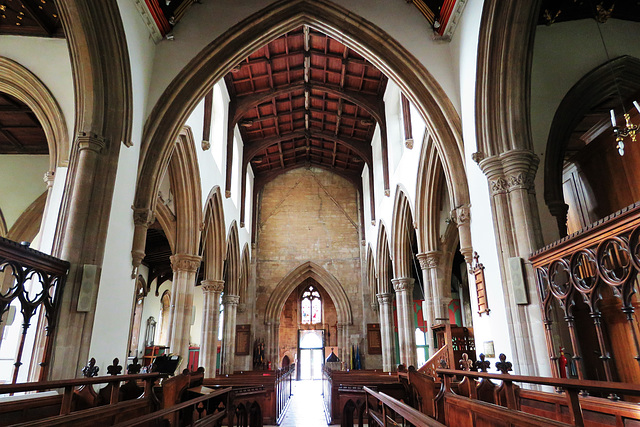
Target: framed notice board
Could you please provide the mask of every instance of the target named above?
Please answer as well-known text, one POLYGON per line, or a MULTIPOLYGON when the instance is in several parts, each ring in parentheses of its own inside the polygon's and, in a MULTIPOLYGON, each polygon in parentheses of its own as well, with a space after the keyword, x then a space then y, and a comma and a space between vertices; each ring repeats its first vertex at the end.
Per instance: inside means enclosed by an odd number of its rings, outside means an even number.
POLYGON ((251 325, 236 325, 236 344, 235 355, 250 355, 250 342, 251 338, 250 333, 251 325))
POLYGON ((379 324, 367 324, 367 336, 368 354, 382 354, 382 352, 380 326, 379 324))

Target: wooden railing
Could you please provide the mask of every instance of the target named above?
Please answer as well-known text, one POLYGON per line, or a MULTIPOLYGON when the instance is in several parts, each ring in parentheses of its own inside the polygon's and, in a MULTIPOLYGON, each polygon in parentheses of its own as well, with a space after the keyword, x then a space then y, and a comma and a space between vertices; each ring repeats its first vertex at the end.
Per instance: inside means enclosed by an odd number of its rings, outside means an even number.
POLYGON ((444 345, 433 354, 422 367, 419 368, 418 371, 437 379, 436 370, 442 368, 443 361, 446 367, 451 367, 451 360, 450 353, 452 353, 449 345, 444 345))
POLYGON ((620 419, 619 425, 629 425, 625 422, 632 420, 636 422, 640 419, 640 407, 636 405, 636 411, 630 411, 627 403, 612 402, 606 399, 579 396, 584 390, 612 395, 640 395, 640 385, 636 384, 537 377, 439 369, 436 373, 443 378, 441 391, 436 398, 437 420, 447 425, 454 425, 463 427, 492 422, 492 420, 501 419, 502 425, 525 426, 563 426, 570 425, 585 426, 585 412, 582 405, 590 407, 594 419, 603 418, 601 414, 623 412, 627 415, 620 419), (544 402, 540 395, 553 395, 552 393, 530 392, 517 386, 513 383, 532 384, 553 387, 562 391, 568 411, 564 413, 561 410, 555 413, 542 411, 544 404, 523 405, 523 399, 535 400, 544 402), (463 378, 457 385, 456 394, 452 387, 456 378, 463 378), (492 380, 503 382, 499 387, 492 380), (542 413, 547 416, 538 415, 542 413))
POLYGON ((157 380, 166 377, 166 374, 150 373, 151 374, 115 375, 87 378, 15 384, 0 385, 0 395, 6 395, 27 392, 37 392, 19 400, 17 396, 0 402, 0 425, 10 425, 20 422, 26 422, 30 425, 41 426, 80 424, 84 421, 96 424, 111 424, 120 420, 150 412, 158 408, 160 404, 152 393, 152 387, 157 380), (97 394, 94 390, 93 385, 106 384, 97 394), (47 390, 62 390, 62 394, 42 393, 47 390), (141 388, 137 383, 142 381, 144 384, 141 388))
POLYGON ((565 372, 560 371, 558 350, 562 346, 567 348, 576 367, 576 374, 579 379, 605 379, 610 382, 619 377, 627 382, 640 382, 640 340, 637 320, 634 313, 639 304, 634 296, 637 289, 637 278, 640 271, 640 206, 639 202, 591 225, 532 254, 530 258, 535 269, 549 356, 554 377, 565 377, 565 372), (559 306, 564 318, 570 339, 565 342, 558 342, 559 333, 553 331, 554 305, 559 306), (591 328, 595 337, 591 345, 581 332, 591 328), (579 319, 577 307, 578 303, 585 308, 579 319), (576 330, 579 322, 581 331, 576 330))
POLYGON ((48 378, 49 363, 52 347, 51 338, 55 330, 58 314, 59 303, 69 267, 69 263, 32 249, 13 241, 0 237, 0 336, 3 335, 2 315, 6 312, 14 301, 18 301, 19 306, 22 317, 22 334, 15 353, 16 355, 12 377, 12 384, 17 382, 20 369, 23 364, 22 360, 27 332, 32 324, 40 325, 36 315, 41 307, 44 314, 44 345, 42 349, 36 349, 41 355, 39 380, 44 380, 48 378))
POLYGON ((377 392, 367 387, 362 388, 367 395, 366 404, 366 411, 369 417, 369 426, 376 425, 383 427, 392 426, 404 426, 408 422, 415 426, 444 427, 444 425, 402 402, 384 393, 377 392))
POLYGON ((280 369, 276 371, 276 381, 275 385, 276 391, 276 421, 278 425, 281 423, 287 411, 292 393, 292 380, 296 365, 292 364, 287 368, 280 369))

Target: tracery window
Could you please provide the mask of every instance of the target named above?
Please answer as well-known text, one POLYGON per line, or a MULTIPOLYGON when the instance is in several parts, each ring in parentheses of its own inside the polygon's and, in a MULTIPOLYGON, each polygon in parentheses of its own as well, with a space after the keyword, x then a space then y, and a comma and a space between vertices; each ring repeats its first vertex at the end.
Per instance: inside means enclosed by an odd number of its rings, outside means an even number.
POLYGON ((302 295, 301 304, 302 324, 314 324, 321 323, 322 319, 322 301, 319 293, 312 284, 302 295))

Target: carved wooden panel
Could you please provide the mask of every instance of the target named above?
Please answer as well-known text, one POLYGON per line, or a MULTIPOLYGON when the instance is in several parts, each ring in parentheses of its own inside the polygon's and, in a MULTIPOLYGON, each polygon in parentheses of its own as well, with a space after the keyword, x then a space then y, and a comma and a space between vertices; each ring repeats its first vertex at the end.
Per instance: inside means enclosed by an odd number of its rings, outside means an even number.
POLYGON ((488 304, 486 292, 485 278, 484 273, 484 267, 482 263, 479 263, 479 255, 474 251, 474 265, 472 270, 474 275, 476 286, 477 297, 478 303, 478 313, 481 315, 490 311, 488 304))
POLYGON ((368 354, 382 354, 382 352, 380 326, 379 324, 367 324, 367 334, 368 354))
POLYGON ((235 355, 250 355, 251 325, 236 325, 236 348, 235 355))

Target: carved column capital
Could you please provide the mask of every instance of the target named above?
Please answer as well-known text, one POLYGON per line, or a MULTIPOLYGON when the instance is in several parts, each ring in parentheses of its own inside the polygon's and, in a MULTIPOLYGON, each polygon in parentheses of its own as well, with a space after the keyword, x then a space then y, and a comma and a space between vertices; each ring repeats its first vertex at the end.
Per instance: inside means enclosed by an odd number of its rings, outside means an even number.
POLYGON ((429 251, 431 252, 422 253, 417 255, 422 270, 426 270, 439 267, 442 256, 442 251, 429 251))
POLYGON ((508 185, 509 191, 521 189, 530 190, 534 188, 534 180, 539 162, 538 156, 530 150, 510 150, 500 155, 504 172, 508 185))
POLYGON ((224 289, 224 281, 222 280, 203 280, 201 283, 202 288, 204 293, 209 292, 222 292, 224 289))
POLYGON ((185 254, 175 254, 170 257, 172 268, 174 272, 180 271, 189 272, 196 272, 199 266, 200 266, 201 258, 200 256, 185 254))
POLYGON ((76 142, 78 145, 80 151, 87 150, 92 151, 99 154, 107 147, 108 143, 107 139, 99 136, 97 134, 90 132, 80 132, 76 138, 76 142))
POLYGON ((466 204, 468 205, 463 205, 456 208, 452 210, 450 214, 453 221, 460 227, 465 224, 470 223, 470 205, 466 204))
POLYGON ((412 278, 394 278, 396 279, 392 279, 392 283, 396 292, 406 291, 408 293, 412 293, 415 280, 412 278))
POLYGON ((47 189, 50 189, 53 185, 55 177, 55 171, 46 171, 43 177, 43 181, 45 182, 47 189))
POLYGON ((222 304, 226 306, 235 305, 237 306, 239 302, 240 297, 236 295, 223 295, 222 298, 222 304))
POLYGON ((133 212, 134 210, 133 217, 135 226, 143 226, 148 227, 155 222, 155 215, 153 211, 149 209, 145 208, 136 208, 132 206, 133 212))
POLYGON ((382 305, 388 305, 392 303, 394 295, 393 293, 381 293, 376 295, 379 304, 382 305))

